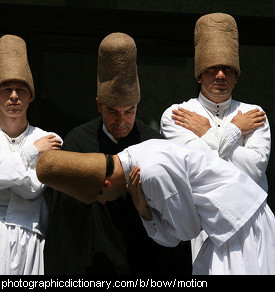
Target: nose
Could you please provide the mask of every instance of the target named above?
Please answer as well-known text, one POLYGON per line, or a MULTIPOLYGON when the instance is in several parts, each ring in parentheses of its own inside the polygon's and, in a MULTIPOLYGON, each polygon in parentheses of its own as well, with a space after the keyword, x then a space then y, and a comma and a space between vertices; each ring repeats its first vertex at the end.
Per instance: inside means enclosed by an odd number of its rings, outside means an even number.
POLYGON ((225 77, 224 68, 219 68, 217 73, 216 76, 217 79, 225 79, 225 77))
POLYGON ((123 125, 124 123, 124 116, 122 114, 118 114, 116 117, 116 123, 119 125, 123 125))
POLYGON ((11 94, 10 97, 12 99, 18 99, 18 97, 17 93, 15 89, 13 89, 11 94))

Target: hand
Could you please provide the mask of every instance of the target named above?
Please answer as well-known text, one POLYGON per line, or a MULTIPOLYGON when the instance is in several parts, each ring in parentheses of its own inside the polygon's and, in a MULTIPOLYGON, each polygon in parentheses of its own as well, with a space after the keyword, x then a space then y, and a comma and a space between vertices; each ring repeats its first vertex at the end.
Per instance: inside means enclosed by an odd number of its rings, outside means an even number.
POLYGON ((211 127, 209 120, 205 117, 198 114, 194 112, 189 111, 183 108, 179 107, 177 110, 175 109, 171 112, 173 113, 172 118, 175 122, 175 124, 179 125, 191 131, 199 137, 202 137, 211 127))
POLYGON ((130 173, 129 178, 129 182, 126 186, 127 191, 131 194, 133 202, 137 210, 140 214, 145 220, 151 221, 153 217, 151 211, 149 207, 146 203, 145 197, 141 187, 140 174, 140 168, 136 166, 135 166, 130 173))
POLYGON ((38 149, 39 153, 41 153, 47 150, 59 150, 62 144, 61 140, 54 137, 56 137, 56 136, 52 134, 45 136, 37 140, 32 144, 38 149))
POLYGON ((241 110, 237 112, 239 113, 233 118, 231 122, 237 126, 241 131, 243 135, 247 134, 254 130, 255 129, 264 125, 266 118, 265 112, 258 109, 254 109, 242 114, 241 110))

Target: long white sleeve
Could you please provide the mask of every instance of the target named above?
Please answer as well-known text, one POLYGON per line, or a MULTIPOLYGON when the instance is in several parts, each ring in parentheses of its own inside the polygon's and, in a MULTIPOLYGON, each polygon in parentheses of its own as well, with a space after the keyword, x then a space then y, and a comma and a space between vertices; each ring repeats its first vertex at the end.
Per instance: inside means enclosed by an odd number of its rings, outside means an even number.
POLYGON ((15 151, 11 151, 8 145, 8 143, 2 132, 0 134, 1 143, 0 148, 0 190, 9 188, 16 194, 21 197, 25 199, 34 199, 38 197, 43 190, 44 186, 37 178, 35 166, 39 155, 38 150, 33 144, 36 140, 40 138, 49 134, 49 133, 37 128, 35 129, 31 127, 30 133, 27 137, 23 147, 15 151))

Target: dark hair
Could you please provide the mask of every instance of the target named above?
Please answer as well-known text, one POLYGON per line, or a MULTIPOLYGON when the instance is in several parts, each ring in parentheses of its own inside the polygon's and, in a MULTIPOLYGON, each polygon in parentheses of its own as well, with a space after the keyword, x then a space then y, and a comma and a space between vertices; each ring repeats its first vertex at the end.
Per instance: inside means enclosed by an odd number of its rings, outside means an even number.
POLYGON ((114 169, 114 165, 113 156, 108 154, 105 154, 106 160, 106 177, 110 177, 113 173, 114 169))

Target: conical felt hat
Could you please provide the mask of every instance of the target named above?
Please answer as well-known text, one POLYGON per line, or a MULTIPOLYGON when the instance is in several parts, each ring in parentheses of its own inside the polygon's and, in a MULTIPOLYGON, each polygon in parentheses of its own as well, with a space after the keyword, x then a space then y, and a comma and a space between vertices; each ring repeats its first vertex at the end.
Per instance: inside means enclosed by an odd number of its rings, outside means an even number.
POLYGON ((71 196, 86 204, 89 204, 95 201, 103 187, 106 173, 106 159, 104 153, 82 153, 59 150, 49 150, 42 153, 38 159, 36 166, 36 171, 38 179, 44 184, 71 196))
POLYGON ((137 67, 136 63, 137 53, 136 45, 133 39, 129 35, 117 32, 119 33, 113 33, 105 37, 102 41, 99 47, 98 56, 97 94, 97 96, 100 102, 108 106, 126 106, 138 104, 140 100, 140 90, 137 67))
POLYGON ((195 56, 195 77, 197 77, 207 68, 219 65, 228 66, 234 68, 239 76, 240 72, 239 57, 239 51, 238 28, 235 19, 230 15, 222 13, 213 13, 202 16, 196 23, 194 34, 195 56))
POLYGON ((30 69, 28 61, 26 45, 25 41, 21 38, 17 36, 13 35, 5 35, 0 38, 0 85, 5 82, 13 80, 16 81, 21 81, 27 84, 30 90, 32 96, 34 99, 35 94, 34 90, 34 86, 32 74, 30 69))

